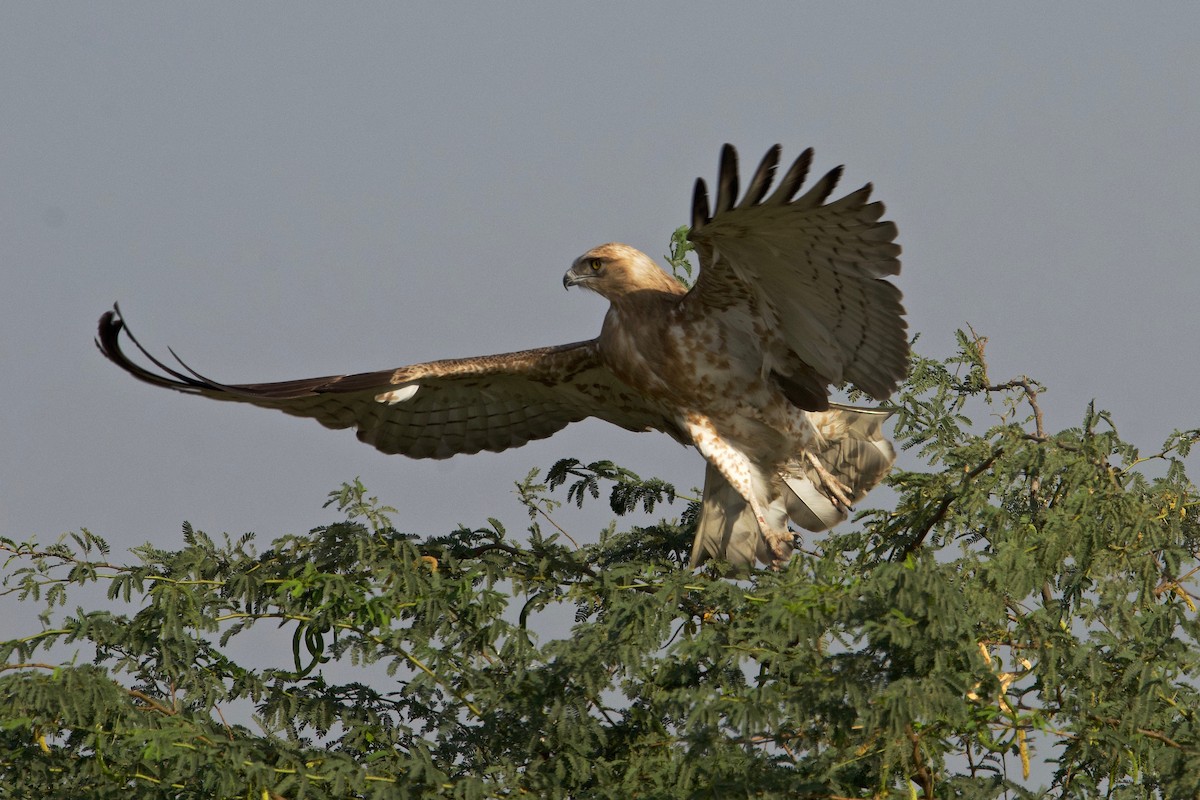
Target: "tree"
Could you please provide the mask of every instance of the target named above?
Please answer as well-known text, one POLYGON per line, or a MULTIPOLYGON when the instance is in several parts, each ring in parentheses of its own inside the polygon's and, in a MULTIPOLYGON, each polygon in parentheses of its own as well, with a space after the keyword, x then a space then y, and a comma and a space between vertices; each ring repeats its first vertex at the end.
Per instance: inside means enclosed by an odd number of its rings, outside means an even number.
POLYGON ((1079 426, 1048 434, 1040 411, 1041 384, 1026 378, 995 384, 987 374, 983 338, 959 333, 960 352, 942 362, 915 356, 911 378, 897 400, 896 439, 923 466, 891 474, 895 508, 863 511, 844 529, 807 542, 786 569, 734 580, 684 567, 696 508, 662 480, 645 480, 612 464, 565 461, 518 484, 532 522, 517 536, 497 522, 429 538, 402 533, 357 480, 332 495, 345 521, 277 539, 259 553, 251 536, 213 538, 185 525, 181 548, 137 547, 130 564, 113 561, 102 538, 84 531, 51 545, 5 540, 7 590, 44 607, 41 630, 3 644, 0 784, 22 797, 679 797, 1033 797, 1043 789, 1068 797, 1196 797, 1200 789, 1197 590, 1200 498, 1182 463, 1200 431, 1179 432, 1149 456, 1120 439, 1108 413, 1088 407, 1079 426), (588 503, 606 491, 617 516, 667 507, 681 515, 574 545, 558 522, 562 490, 568 503, 588 503), (115 606, 64 613, 70 594, 89 584, 104 585, 115 606), (281 647, 234 658, 239 641, 270 642, 278 627, 281 647), (569 631, 554 634, 544 620, 563 608, 575 613, 569 631), (42 660, 50 647, 80 652, 79 660, 42 660))

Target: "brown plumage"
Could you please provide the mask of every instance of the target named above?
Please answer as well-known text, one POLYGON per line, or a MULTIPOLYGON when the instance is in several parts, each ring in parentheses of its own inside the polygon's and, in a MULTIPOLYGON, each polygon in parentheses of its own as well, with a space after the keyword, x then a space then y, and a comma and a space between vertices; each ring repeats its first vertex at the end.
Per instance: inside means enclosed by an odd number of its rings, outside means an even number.
POLYGON ((516 447, 592 415, 630 430, 658 430, 698 449, 709 463, 692 564, 716 557, 741 570, 757 559, 779 566, 792 552, 788 520, 811 530, 823 530, 844 517, 847 508, 880 480, 895 457, 880 428, 886 412, 830 405, 827 387, 848 382, 879 400, 886 398, 906 373, 907 342, 899 291, 884 278, 899 272, 895 224, 880 221, 883 204, 868 202, 870 186, 826 204, 841 172, 836 168, 796 199, 812 158, 805 150, 769 195, 780 147, 768 151, 739 203, 736 152, 727 144, 722 153, 717 199, 710 214, 705 182, 696 182, 690 238, 700 257, 700 277, 689 291, 638 250, 620 243, 603 244, 578 257, 564 276, 564 285, 589 288, 611 303, 599 336, 589 341, 506 354, 431 362, 377 372, 272 383, 226 385, 157 360, 132 337, 116 309, 101 317, 97 344, 107 357, 135 377, 152 384, 217 399, 248 403, 314 419, 331 428, 355 428, 360 439, 384 452, 432 458, 516 447), (120 347, 121 330, 159 372, 137 365, 120 347))

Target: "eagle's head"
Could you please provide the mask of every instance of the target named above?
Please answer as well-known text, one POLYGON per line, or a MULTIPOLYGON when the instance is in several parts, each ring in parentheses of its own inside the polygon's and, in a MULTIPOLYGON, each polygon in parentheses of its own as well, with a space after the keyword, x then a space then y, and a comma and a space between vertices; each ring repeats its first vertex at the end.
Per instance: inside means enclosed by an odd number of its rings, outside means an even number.
POLYGON ((563 278, 564 287, 579 286, 596 292, 612 302, 635 292, 646 291, 656 291, 682 295, 685 291, 678 281, 668 275, 646 254, 628 245, 620 243, 607 243, 591 249, 576 259, 563 278))

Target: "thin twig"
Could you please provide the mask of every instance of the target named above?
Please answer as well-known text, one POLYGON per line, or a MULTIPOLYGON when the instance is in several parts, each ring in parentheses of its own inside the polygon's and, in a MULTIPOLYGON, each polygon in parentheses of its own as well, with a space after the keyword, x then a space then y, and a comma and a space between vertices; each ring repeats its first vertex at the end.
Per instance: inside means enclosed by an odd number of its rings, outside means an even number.
MULTIPOLYGON (((945 495, 934 512, 926 521, 916 535, 892 560, 900 561, 906 558, 922 545, 923 541, 934 526, 943 519, 948 510, 958 496, 959 492, 953 492, 945 495)), ((1003 448, 998 448, 991 456, 978 466, 966 474, 959 485, 960 489, 989 468, 1004 453, 1003 448)))
POLYGON ((61 665, 57 665, 39 662, 25 662, 23 663, 15 663, 0 665, 0 671, 23 669, 38 669, 55 670, 59 669, 61 665))
POLYGON ((921 785, 924 797, 928 800, 933 799, 934 777, 923 758, 920 747, 920 738, 909 723, 905 728, 907 736, 912 744, 912 754, 916 768, 915 781, 921 785))
POLYGON ((563 528, 541 508, 535 506, 535 510, 548 522, 568 539, 574 545, 576 549, 581 549, 579 543, 563 528))
POLYGON ((149 709, 154 710, 169 716, 175 716, 178 712, 174 709, 167 707, 145 693, 135 689, 127 689, 127 694, 141 700, 147 704, 149 709))
POLYGON ((1022 389, 1033 412, 1035 424, 1035 436, 1038 441, 1045 441, 1049 438, 1045 434, 1043 413, 1038 402, 1038 397, 1042 389, 1038 384, 1023 375, 1020 379, 1015 379, 1001 384, 985 385, 984 390, 990 392, 999 392, 1017 388, 1022 389))
POLYGON ((219 706, 214 703, 213 707, 221 721, 226 731, 228 737, 231 742, 235 740, 232 729, 224 717, 219 706))

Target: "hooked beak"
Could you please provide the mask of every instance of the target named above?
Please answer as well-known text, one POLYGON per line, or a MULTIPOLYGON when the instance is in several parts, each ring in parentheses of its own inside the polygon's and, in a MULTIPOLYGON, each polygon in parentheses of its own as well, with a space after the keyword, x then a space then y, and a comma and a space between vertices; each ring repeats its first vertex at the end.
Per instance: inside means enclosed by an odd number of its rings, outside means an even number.
POLYGON ((563 275, 563 283, 564 289, 568 289, 572 286, 579 284, 583 279, 576 274, 572 268, 563 275))

